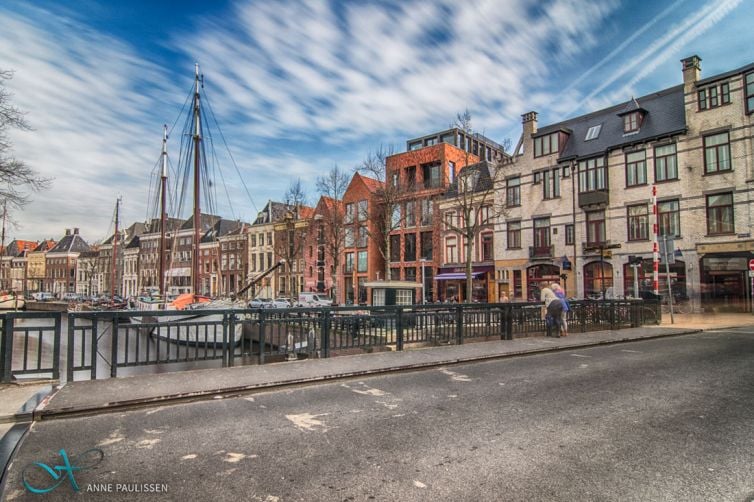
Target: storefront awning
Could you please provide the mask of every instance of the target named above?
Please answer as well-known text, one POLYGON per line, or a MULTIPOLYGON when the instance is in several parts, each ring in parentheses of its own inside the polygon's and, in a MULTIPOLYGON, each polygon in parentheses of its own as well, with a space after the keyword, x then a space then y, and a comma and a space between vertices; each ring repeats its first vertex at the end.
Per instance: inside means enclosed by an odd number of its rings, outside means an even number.
MULTIPOLYGON (((443 273, 435 276, 434 280, 466 280, 466 273, 443 273)), ((484 272, 472 272, 472 278, 478 278, 479 276, 484 274, 484 272)))

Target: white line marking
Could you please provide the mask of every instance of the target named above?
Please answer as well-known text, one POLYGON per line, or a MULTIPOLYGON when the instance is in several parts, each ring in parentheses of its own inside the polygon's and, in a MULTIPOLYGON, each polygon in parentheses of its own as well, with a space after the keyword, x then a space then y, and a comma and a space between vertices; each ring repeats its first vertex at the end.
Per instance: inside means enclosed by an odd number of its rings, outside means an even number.
POLYGON ((570 354, 571 356, 576 357, 587 358, 591 358, 591 356, 578 354, 570 354))

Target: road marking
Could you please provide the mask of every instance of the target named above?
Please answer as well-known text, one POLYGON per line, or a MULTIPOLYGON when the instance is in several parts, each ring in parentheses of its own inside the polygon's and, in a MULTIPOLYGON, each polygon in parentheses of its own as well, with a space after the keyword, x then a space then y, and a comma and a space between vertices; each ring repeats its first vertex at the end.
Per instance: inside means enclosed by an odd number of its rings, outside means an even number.
POLYGON ((156 444, 157 444, 162 441, 159 439, 146 439, 141 441, 135 445, 139 448, 150 449, 156 444))
POLYGON ((240 453, 236 453, 228 452, 223 460, 225 462, 232 463, 236 463, 243 459, 247 457, 247 455, 240 453))
POLYGON ((427 485, 417 480, 414 480, 413 483, 415 487, 422 488, 422 489, 427 488, 427 485))
POLYGON ((456 381, 466 382, 470 382, 473 380, 466 375, 451 371, 445 368, 440 368, 437 370, 446 375, 451 377, 451 380, 456 381))
POLYGON ((591 358, 591 356, 578 354, 570 354, 571 356, 576 357, 587 358, 591 358))
POLYGON ((583 368, 588 368, 588 364, 582 364, 578 367, 583 368))
POLYGON ((381 397, 386 395, 386 392, 376 388, 372 388, 368 386, 362 382, 358 382, 365 390, 356 389, 344 383, 340 386, 350 390, 353 392, 364 395, 368 395, 376 397, 381 397))
POLYGON ((284 415, 290 421, 298 428, 303 431, 309 431, 314 432, 316 427, 322 427, 324 433, 327 429, 323 421, 317 419, 317 417, 329 415, 329 413, 314 415, 308 413, 298 414, 284 415))
POLYGON ((180 458, 183 460, 189 460, 197 458, 199 456, 196 454, 188 454, 180 458))
POLYGON ((621 352, 632 353, 639 353, 637 354, 643 353, 642 351, 630 350, 626 349, 622 349, 621 352))

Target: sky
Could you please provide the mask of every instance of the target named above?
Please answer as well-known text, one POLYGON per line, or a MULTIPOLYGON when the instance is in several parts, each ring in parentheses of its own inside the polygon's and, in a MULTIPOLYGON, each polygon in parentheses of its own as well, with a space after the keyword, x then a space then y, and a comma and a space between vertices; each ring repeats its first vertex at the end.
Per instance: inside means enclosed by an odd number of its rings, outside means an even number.
MULTIPOLYGON (((681 0, 669 1, 574 0, 302 1, 249 0, 193 1, 3 0, 0 5, 0 69, 15 71, 6 86, 33 129, 10 132, 15 156, 52 181, 49 190, 32 194, 32 203, 11 215, 15 225, 7 230, 6 239, 60 239, 68 228, 79 228, 83 238, 94 243, 113 233, 115 199, 121 197, 120 225, 151 218, 151 189, 160 155, 163 124, 174 125, 193 84, 195 63, 199 63, 211 109, 222 135, 214 134, 219 172, 215 213, 229 219, 252 220, 268 200, 282 200, 289 184, 300 178, 313 205, 316 201, 315 179, 336 165, 350 173, 369 153, 384 145, 404 152, 406 140, 449 128, 460 112, 470 111, 473 129, 497 141, 519 141, 523 112, 538 111, 540 127, 682 83, 680 59, 697 53, 702 59, 702 78, 754 62, 753 0, 681 0)), ((180 129, 176 126, 167 144, 172 164, 177 163, 180 129)))

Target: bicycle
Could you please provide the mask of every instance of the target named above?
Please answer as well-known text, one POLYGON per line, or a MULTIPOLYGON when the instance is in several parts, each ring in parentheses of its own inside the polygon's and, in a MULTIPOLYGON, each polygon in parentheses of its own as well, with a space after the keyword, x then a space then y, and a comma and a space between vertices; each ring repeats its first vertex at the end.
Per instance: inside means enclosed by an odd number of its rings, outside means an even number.
MULTIPOLYGON (((673 300, 673 314, 687 314, 691 313, 692 309, 691 303, 689 299, 682 297, 675 297, 673 300)), ((663 297, 661 308, 663 313, 666 314, 670 313, 670 306, 667 297, 663 297)))

